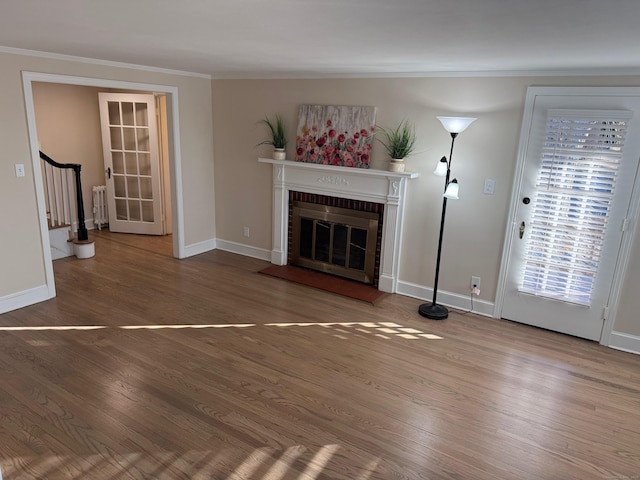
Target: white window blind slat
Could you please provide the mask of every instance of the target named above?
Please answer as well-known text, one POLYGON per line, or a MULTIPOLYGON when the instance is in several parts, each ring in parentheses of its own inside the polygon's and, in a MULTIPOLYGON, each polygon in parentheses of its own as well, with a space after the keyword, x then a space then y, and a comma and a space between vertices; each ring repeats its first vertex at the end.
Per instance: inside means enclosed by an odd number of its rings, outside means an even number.
POLYGON ((550 110, 548 113, 540 164, 527 232, 524 263, 521 274, 520 291, 546 297, 584 305, 589 305, 598 269, 609 213, 618 175, 630 112, 615 111, 550 110))

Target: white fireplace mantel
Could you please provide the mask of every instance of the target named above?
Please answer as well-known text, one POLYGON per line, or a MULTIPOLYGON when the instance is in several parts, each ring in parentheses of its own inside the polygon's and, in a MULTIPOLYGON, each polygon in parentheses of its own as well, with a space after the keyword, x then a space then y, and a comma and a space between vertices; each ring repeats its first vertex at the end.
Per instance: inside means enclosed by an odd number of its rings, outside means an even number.
POLYGON ((273 244, 271 256, 271 263, 284 266, 287 262, 288 244, 288 209, 289 190, 378 203, 385 205, 384 212, 382 242, 378 288, 383 292, 395 293, 397 288, 400 251, 407 183, 409 179, 417 178, 420 174, 412 172, 394 172, 379 170, 342 167, 264 158, 258 158, 259 162, 273 164, 273 244))

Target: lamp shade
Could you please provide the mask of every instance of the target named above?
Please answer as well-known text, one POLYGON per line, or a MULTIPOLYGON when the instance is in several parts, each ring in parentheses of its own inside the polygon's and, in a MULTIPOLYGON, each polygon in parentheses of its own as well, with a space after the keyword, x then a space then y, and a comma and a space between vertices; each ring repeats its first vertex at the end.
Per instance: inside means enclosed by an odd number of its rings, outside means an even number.
POLYGON ((448 163, 446 157, 442 157, 438 163, 433 173, 438 176, 445 176, 447 172, 448 168, 448 163))
POLYGON ((459 194, 459 186, 457 181, 458 180, 454 178, 447 186, 446 191, 445 189, 444 197, 450 199, 459 199, 458 192, 459 194))
POLYGON ((477 118, 467 117, 458 117, 438 116, 437 119, 441 122, 443 126, 449 133, 453 133, 457 134, 463 132, 470 124, 474 122, 477 118))

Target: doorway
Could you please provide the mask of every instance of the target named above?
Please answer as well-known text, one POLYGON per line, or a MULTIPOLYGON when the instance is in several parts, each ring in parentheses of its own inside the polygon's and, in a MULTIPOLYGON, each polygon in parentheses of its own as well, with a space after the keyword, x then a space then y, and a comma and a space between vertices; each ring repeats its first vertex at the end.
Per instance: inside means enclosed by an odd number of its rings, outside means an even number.
POLYGON ((542 87, 529 89, 523 122, 508 230, 505 241, 496 310, 501 318, 601 342, 608 336, 612 322, 611 310, 615 310, 623 270, 628 258, 628 248, 633 232, 629 231, 630 214, 638 203, 637 179, 640 154, 640 88, 568 88, 542 87))
POLYGON ((182 209, 181 164, 181 156, 179 138, 179 120, 177 111, 178 93, 177 87, 81 77, 73 77, 51 74, 45 74, 34 72, 23 72, 23 81, 29 136, 32 153, 32 163, 35 176, 36 197, 40 219, 42 243, 47 284, 50 297, 55 296, 55 287, 49 239, 46 227, 46 212, 40 167, 38 137, 32 83, 37 82, 87 86, 113 90, 157 92, 166 95, 167 127, 167 142, 169 153, 169 180, 171 195, 171 223, 173 227, 173 257, 178 258, 185 258, 183 215, 182 209))

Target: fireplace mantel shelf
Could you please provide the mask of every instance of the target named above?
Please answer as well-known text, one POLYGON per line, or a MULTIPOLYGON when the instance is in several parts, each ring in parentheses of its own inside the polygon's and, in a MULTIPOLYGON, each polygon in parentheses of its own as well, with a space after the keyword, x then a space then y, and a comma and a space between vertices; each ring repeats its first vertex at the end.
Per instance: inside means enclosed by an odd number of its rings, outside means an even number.
POLYGON ((384 292, 396 293, 397 286, 404 208, 408 180, 417 178, 420 174, 413 172, 393 172, 381 170, 343 167, 265 158, 258 158, 259 163, 269 163, 273 165, 273 242, 271 262, 277 265, 287 264, 288 238, 289 191, 296 191, 380 203, 384 205, 383 233, 378 288, 384 292))
POLYGON ((366 176, 375 176, 391 178, 409 178, 411 179, 419 177, 419 173, 415 172, 394 172, 383 170, 345 167, 310 163, 298 162, 290 160, 278 160, 267 158, 258 158, 258 161, 262 163, 268 163, 291 167, 324 171, 339 174, 356 174, 366 176))

